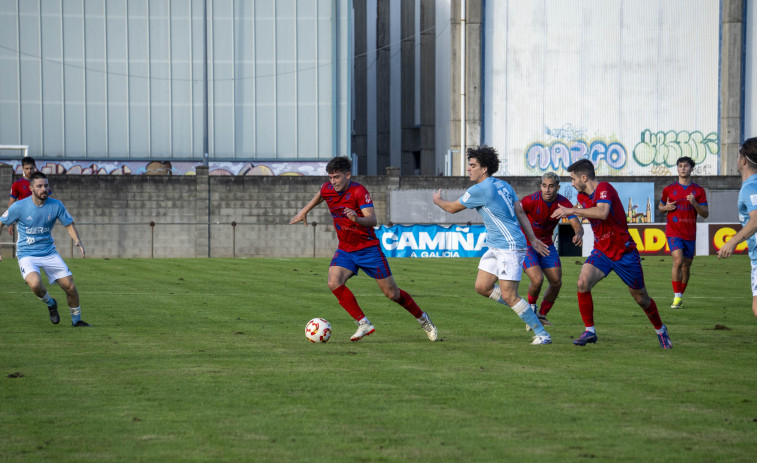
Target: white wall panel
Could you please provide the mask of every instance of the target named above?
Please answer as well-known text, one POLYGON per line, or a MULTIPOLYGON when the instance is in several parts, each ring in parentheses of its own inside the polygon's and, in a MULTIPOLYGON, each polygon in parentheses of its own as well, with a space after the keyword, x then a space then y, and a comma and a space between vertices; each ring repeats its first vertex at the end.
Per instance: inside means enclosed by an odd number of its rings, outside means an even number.
POLYGON ((204 151, 205 58, 204 9, 208 8, 208 102, 209 152, 211 159, 328 159, 337 154, 349 155, 350 136, 348 76, 351 59, 348 53, 350 0, 108 0, 77 0, 55 1, 33 0, 0 0, 0 144, 28 144, 32 155, 44 158, 141 159, 201 159, 204 151))
POLYGON ((500 150, 504 175, 534 175, 550 170, 566 175, 565 167, 578 158, 587 157, 593 160, 601 175, 673 175, 676 158, 686 154, 698 162, 696 174, 716 174, 719 165, 718 104, 719 2, 715 0, 548 0, 533 2, 510 1, 486 2, 485 27, 485 142, 500 150))

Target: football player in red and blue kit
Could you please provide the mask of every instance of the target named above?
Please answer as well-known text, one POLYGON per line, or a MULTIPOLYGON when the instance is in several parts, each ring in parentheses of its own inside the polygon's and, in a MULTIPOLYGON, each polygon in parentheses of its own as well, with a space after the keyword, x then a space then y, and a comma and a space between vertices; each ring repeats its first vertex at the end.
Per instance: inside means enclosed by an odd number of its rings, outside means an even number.
MULTIPOLYGON (((15 202, 26 198, 32 195, 30 180, 31 175, 37 171, 36 162, 32 157, 27 156, 23 157, 21 162, 23 175, 12 184, 10 192, 10 198, 7 207, 8 209, 15 202)), ((15 224, 8 226, 8 234, 13 235, 15 231, 15 224)))
POLYGON ((593 320, 594 307, 591 289, 613 270, 627 286, 636 303, 643 309, 656 331, 660 345, 664 349, 672 349, 672 344, 665 326, 662 322, 655 302, 648 294, 645 287, 640 257, 634 241, 629 234, 625 211, 616 190, 607 182, 596 181, 594 166, 590 160, 582 159, 568 166, 574 188, 578 191, 577 201, 582 208, 567 208, 560 205, 551 217, 560 218, 575 215, 589 219, 594 236, 594 249, 581 268, 577 284, 577 294, 580 313, 586 328, 579 338, 573 341, 575 345, 584 346, 588 343, 596 343, 597 339, 593 320))
POLYGON ((697 215, 707 218, 709 214, 705 190, 700 186, 692 182, 691 176, 695 163, 691 157, 682 157, 677 160, 678 181, 664 188, 658 210, 667 213, 666 235, 669 248, 673 259, 672 270, 672 283, 674 294, 674 299, 671 308, 676 309, 683 308, 682 296, 689 281, 691 265, 696 251, 696 227, 697 215))
MULTIPOLYGON (((522 198, 521 204, 527 216, 536 237, 546 245, 550 251, 547 256, 542 256, 534 250, 527 238, 528 245, 523 267, 530 280, 528 291, 528 303, 537 315, 543 325, 552 326, 546 316, 554 304, 562 285, 562 273, 561 262, 553 241, 554 230, 560 220, 550 217, 559 205, 570 208, 574 205, 566 198, 558 193, 560 186, 560 178, 555 172, 547 172, 541 178, 541 190, 522 198), (541 306, 537 309, 536 303, 538 299, 545 275, 549 284, 543 298, 541 306)), ((569 221, 574 231, 573 243, 577 246, 582 246, 583 228, 577 217, 569 216, 569 221)), ((525 329, 530 330, 528 324, 525 329)))
POLYGON ((386 297, 401 305, 417 319, 431 341, 437 340, 437 330, 426 313, 421 310, 410 295, 398 287, 393 277, 388 263, 383 253, 373 228, 377 223, 374 207, 369 193, 364 186, 351 180, 351 163, 348 158, 339 156, 330 160, 326 167, 329 179, 307 205, 291 219, 290 224, 302 222, 307 226, 307 213, 322 202, 326 202, 331 213, 339 242, 338 248, 331 261, 328 276, 328 286, 340 304, 354 319, 359 327, 350 341, 358 341, 364 337, 374 333, 375 329, 358 304, 354 295, 346 286, 347 280, 362 270, 376 281, 386 297))

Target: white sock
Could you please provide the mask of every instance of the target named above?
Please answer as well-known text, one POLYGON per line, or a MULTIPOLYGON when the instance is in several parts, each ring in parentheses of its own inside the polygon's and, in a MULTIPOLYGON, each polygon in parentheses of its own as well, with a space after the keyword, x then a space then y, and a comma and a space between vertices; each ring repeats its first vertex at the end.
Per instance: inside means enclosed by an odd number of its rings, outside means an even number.
POLYGON ((589 327, 587 327, 586 326, 585 331, 589 331, 593 333, 595 333, 595 327, 593 326, 589 327))
POLYGON ((676 292, 675 294, 674 292, 674 297, 679 298, 683 297, 682 296, 682 293, 676 292))
POLYGON ((49 305, 51 305, 50 300, 51 302, 51 296, 50 298, 49 292, 46 292, 44 296, 42 298, 38 298, 42 301, 49 305))
POLYGON ((495 301, 508 307, 510 306, 501 298, 501 291, 499 286, 495 284, 491 294, 490 293, 489 298, 495 301))

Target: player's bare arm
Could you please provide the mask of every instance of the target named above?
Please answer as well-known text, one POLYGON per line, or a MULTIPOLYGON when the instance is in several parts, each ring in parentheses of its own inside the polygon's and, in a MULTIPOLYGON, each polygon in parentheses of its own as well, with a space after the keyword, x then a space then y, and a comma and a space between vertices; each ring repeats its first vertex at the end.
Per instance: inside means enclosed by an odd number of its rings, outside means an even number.
POLYGON ((74 242, 74 245, 80 248, 81 256, 83 258, 85 258, 85 249, 80 239, 78 231, 73 223, 65 227, 67 230, 71 238, 74 242))
MULTIPOLYGON (((8 234, 12 236, 14 236, 13 235, 15 231, 15 226, 12 224, 8 226, 8 234)), ((16 198, 10 197, 8 205, 6 209, 6 210, 10 208, 10 206, 17 200, 15 199, 16 198)), ((1 233, 2 227, 1 229, 0 227, 0 235, 1 233)))
POLYGON ((738 244, 752 236, 757 232, 757 210, 752 210, 749 215, 749 219, 745 226, 725 243, 718 252, 718 259, 725 259, 731 256, 738 244))
POLYGON ((583 238, 584 232, 583 227, 581 223, 578 219, 574 217, 569 220, 570 224, 574 231, 574 236, 572 241, 575 246, 582 246, 583 242, 583 238))
POLYGON ((689 194, 686 199, 687 199, 701 217, 706 218, 709 216, 709 211, 708 206, 699 204, 695 198, 694 194, 689 194))
POLYGON ((523 209, 520 201, 516 200, 513 204, 515 214, 523 232, 526 236, 531 244, 532 248, 538 253, 543 256, 547 256, 550 252, 547 246, 535 236, 533 229, 527 215, 523 209))
POLYGON ((672 211, 676 209, 676 205, 675 201, 671 201, 668 197, 666 204, 659 204, 658 206, 658 210, 662 212, 667 212, 672 211))
POLYGON ((604 220, 608 217, 610 210, 610 203, 600 203, 595 206, 590 208, 568 208, 560 205, 553 213, 551 217, 554 218, 560 218, 567 217, 571 215, 575 215, 583 218, 604 220))
POLYGON ((353 210, 349 208, 344 208, 344 213, 350 220, 359 224, 360 225, 368 227, 373 227, 377 225, 377 218, 375 215, 375 211, 373 207, 367 207, 361 209, 363 217, 358 216, 358 214, 353 210))
POLYGON ((301 210, 290 220, 290 224, 294 224, 302 221, 306 227, 307 225, 307 216, 308 212, 324 201, 324 200, 319 191, 307 205, 301 210))
POLYGON ((447 201, 442 198, 442 190, 440 189, 435 191, 432 196, 434 204, 447 212, 452 213, 457 213, 467 208, 458 201, 447 201))

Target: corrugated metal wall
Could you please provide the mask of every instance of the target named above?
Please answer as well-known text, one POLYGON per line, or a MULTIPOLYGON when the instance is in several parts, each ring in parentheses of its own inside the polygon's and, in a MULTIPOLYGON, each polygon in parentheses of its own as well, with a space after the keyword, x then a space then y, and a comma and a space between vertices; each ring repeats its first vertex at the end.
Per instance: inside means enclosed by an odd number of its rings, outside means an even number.
POLYGON ((602 175, 675 175, 675 159, 688 154, 698 162, 696 175, 717 175, 719 164, 718 117, 719 73, 719 34, 720 2, 716 0, 551 0, 528 2, 505 0, 486 2, 485 27, 484 141, 499 149, 506 164, 501 169, 502 175, 534 175, 550 170, 565 174, 564 168, 580 156, 589 155, 602 175))
MULTIPOLYGON (((204 151, 205 68, 204 37, 205 0, 0 0, 0 144, 29 144, 31 155, 47 158, 92 159, 202 159, 204 151)), ((337 154, 349 154, 349 89, 350 73, 349 26, 351 0, 207 0, 209 156, 213 159, 327 159, 337 154)))

